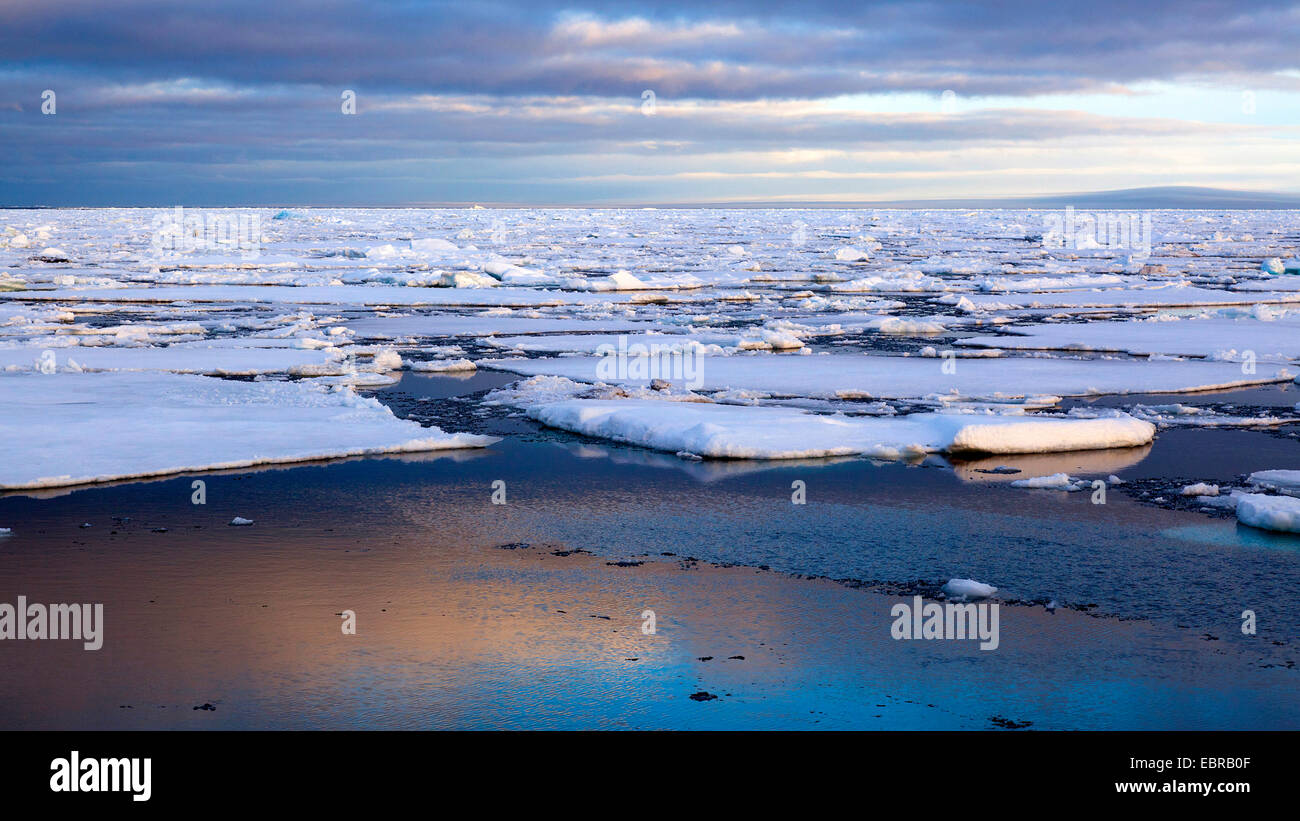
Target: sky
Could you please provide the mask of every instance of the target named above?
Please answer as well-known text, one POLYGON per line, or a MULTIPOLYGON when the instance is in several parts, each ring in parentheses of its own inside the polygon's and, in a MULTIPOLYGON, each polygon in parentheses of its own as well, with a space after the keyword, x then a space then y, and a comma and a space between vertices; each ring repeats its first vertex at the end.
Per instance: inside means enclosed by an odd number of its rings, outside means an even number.
POLYGON ((0 0, 0 205, 272 205, 801 203, 1037 195, 1172 185, 1300 193, 1300 4, 1285 2, 1148 1, 934 3, 930 2, 789 0, 400 2, 376 0, 227 0, 211 3, 140 0, 0 0))

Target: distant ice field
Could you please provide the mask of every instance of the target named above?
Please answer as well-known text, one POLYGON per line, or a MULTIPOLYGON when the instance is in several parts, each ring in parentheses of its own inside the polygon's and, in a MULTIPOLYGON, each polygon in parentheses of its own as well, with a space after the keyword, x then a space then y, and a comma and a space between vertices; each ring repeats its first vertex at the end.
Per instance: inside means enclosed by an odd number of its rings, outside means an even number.
MULTIPOLYGON (((1134 447, 1179 426, 1240 427, 1288 437, 1300 412, 1291 407, 1220 407, 1198 395, 1295 380, 1300 366, 1300 213, 1279 211, 1149 211, 1135 215, 1151 226, 1140 234, 1060 236, 1053 212, 1021 210, 719 209, 58 209, 0 211, 0 393, 15 411, 0 417, 0 440, 10 454, 0 486, 13 489, 418 447, 483 447, 492 440, 464 431, 471 419, 514 414, 529 425, 701 458, 896 457, 957 449, 997 454, 1134 447), (395 419, 368 394, 411 373, 472 373, 477 369, 507 374, 514 384, 462 399, 458 417, 395 419), (58 422, 60 451, 49 450, 31 433, 58 422), (1102 409, 1069 404, 1070 397, 1113 397, 1102 409)), ((1259 514, 1288 504, 1253 500, 1251 522, 1286 523, 1286 516, 1259 514)), ((1259 464, 1258 471, 1297 469, 1297 465, 1259 464)))

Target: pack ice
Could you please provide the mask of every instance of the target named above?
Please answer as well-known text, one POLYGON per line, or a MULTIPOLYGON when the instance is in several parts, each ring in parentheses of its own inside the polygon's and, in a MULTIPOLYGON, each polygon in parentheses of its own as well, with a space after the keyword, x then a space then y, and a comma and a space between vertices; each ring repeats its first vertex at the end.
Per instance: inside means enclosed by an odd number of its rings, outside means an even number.
POLYGON ((1294 419, 1116 400, 1112 412, 1065 413, 1062 398, 1167 394, 1254 386, 1295 379, 1300 351, 1300 280, 1292 213, 1258 211, 1158 211, 1143 248, 1055 247, 1044 240, 1044 212, 840 209, 235 209, 214 212, 251 232, 175 247, 160 243, 155 220, 172 209, 5 210, 0 212, 0 393, 9 409, 0 419, 6 457, 0 487, 31 487, 341 455, 484 445, 492 440, 399 420, 380 403, 384 387, 405 379, 448 379, 490 369, 519 378, 495 399, 548 426, 656 450, 732 459, 947 453, 1043 453, 1147 445, 1160 425, 1281 426, 1294 419), (690 373, 649 373, 610 361, 641 348, 690 364, 690 373))

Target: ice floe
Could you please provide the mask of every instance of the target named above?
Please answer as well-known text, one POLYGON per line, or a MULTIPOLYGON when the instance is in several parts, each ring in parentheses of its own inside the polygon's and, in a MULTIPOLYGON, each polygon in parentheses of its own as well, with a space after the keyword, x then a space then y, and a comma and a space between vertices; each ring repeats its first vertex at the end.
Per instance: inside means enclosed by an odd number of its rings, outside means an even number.
POLYGON ((358 396, 349 389, 331 390, 303 383, 234 381, 201 376, 160 373, 60 373, 52 375, 22 374, 0 375, 0 402, 6 409, 0 429, 0 451, 15 455, 36 447, 34 459, 7 459, 0 463, 0 490, 51 487, 215 469, 315 460, 333 457, 487 446, 497 440, 493 437, 447 432, 399 418, 376 400, 358 396))
POLYGON ((968 413, 922 413, 883 418, 816 414, 794 409, 771 407, 741 407, 702 402, 669 402, 642 399, 612 400, 576 399, 528 406, 528 415, 544 424, 577 433, 674 453, 685 452, 711 458, 790 459, 843 455, 897 458, 930 452, 969 453, 1034 453, 1138 446, 1150 442, 1155 427, 1122 414, 1103 419, 1036 418, 1027 416, 968 413))
POLYGON ((1275 496, 1256 494, 1242 494, 1236 497, 1236 516, 1241 523, 1260 529, 1283 532, 1300 533, 1300 498, 1288 496, 1275 496))
MULTIPOLYGON (((1140 393, 1177 393, 1245 386, 1292 380, 1296 372, 1276 367, 1260 367, 1256 374, 1246 374, 1234 363, 1125 360, 1086 361, 1065 359, 1005 358, 961 360, 944 367, 951 360, 910 357, 829 354, 809 356, 742 356, 711 358, 698 363, 699 386, 706 390, 752 390, 772 396, 907 399, 934 397, 952 399, 1010 401, 1039 395, 1070 396, 1140 393)), ((600 357, 569 357, 517 360, 481 360, 478 365, 524 375, 548 374, 589 382, 601 379, 628 384, 648 384, 650 378, 661 377, 678 384, 691 378, 661 372, 638 378, 630 367, 628 377, 609 377, 600 357)), ((656 362, 652 357, 645 366, 652 371, 656 362)))

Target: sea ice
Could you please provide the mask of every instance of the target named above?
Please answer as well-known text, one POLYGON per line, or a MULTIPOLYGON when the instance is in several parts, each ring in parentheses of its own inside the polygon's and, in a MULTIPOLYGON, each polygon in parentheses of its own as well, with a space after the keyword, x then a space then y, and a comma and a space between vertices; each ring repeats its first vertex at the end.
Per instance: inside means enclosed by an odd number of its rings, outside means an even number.
POLYGON ((1236 514, 1239 521, 1244 524, 1261 529, 1284 532, 1300 533, 1300 498, 1288 496, 1273 496, 1257 494, 1242 494, 1237 497, 1236 514))
POLYGON ((483 447, 497 441, 495 437, 446 432, 398 418, 377 400, 359 397, 349 389, 331 390, 305 383, 234 381, 201 376, 146 372, 136 373, 0 374, 0 404, 6 409, 0 424, 0 451, 11 455, 0 463, 0 490, 30 489, 172 474, 189 471, 305 461, 344 456, 483 447))
POLYGON ((861 417, 816 414, 789 408, 727 405, 689 401, 572 399, 527 406, 527 415, 555 428, 673 453, 683 451, 711 458, 791 459, 841 455, 862 455, 893 459, 933 452, 978 453, 1035 453, 1137 446, 1151 442, 1155 427, 1122 414, 1102 419, 1078 419, 971 413, 924 413, 886 417, 861 417))
POLYGON ((1248 480, 1251 484, 1262 488, 1269 489, 1281 494, 1300 497, 1300 470, 1267 470, 1255 472, 1249 475, 1248 480))
POLYGON ((998 591, 997 587, 969 579, 952 578, 942 587, 942 591, 949 599, 960 602, 976 601, 990 597, 998 591))

